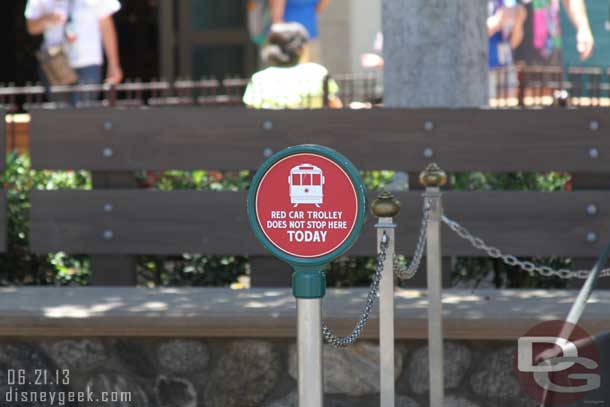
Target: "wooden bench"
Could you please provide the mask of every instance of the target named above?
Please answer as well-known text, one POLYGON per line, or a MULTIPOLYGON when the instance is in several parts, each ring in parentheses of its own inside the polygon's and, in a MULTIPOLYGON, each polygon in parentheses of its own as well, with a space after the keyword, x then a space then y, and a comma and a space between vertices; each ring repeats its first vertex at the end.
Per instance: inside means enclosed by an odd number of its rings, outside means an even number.
MULTIPOLYGON (((596 108, 572 110, 398 109, 294 111, 257 111, 238 108, 179 108, 44 110, 31 112, 31 155, 33 169, 83 169, 93 171, 94 191, 32 191, 31 246, 36 253, 63 251, 76 254, 92 254, 94 284, 135 284, 132 255, 193 253, 251 256, 253 285, 288 285, 290 274, 286 266, 270 260, 251 234, 245 209, 246 192, 182 191, 153 191, 134 188, 133 172, 137 170, 243 170, 255 170, 272 153, 294 144, 313 143, 332 147, 349 157, 360 170, 400 170, 416 174, 434 160, 446 171, 536 172, 567 171, 574 175, 576 189, 583 179, 600 181, 590 189, 567 192, 504 191, 486 192, 448 192, 445 196, 446 214, 507 252, 523 256, 562 256, 580 258, 594 258, 610 238, 610 136, 610 116, 607 109, 596 108)), ((421 217, 421 190, 397 194, 403 206, 399 219, 397 242, 399 253, 412 254, 421 217)), ((443 250, 448 256, 478 256, 482 254, 445 228, 443 250)), ((363 235, 351 250, 350 255, 375 255, 373 219, 369 219, 363 235)))

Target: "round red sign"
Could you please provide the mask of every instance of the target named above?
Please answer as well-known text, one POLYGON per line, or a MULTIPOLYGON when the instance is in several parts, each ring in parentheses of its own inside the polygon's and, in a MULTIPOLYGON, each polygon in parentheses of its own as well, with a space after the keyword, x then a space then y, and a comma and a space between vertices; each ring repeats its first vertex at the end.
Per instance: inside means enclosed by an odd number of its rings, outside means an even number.
POLYGON ((255 197, 255 212, 258 223, 263 234, 277 249, 289 255, 302 258, 312 258, 324 256, 339 248, 349 237, 357 222, 358 210, 358 200, 355 187, 348 175, 340 166, 328 158, 314 153, 298 153, 279 160, 268 169, 261 179, 255 197))

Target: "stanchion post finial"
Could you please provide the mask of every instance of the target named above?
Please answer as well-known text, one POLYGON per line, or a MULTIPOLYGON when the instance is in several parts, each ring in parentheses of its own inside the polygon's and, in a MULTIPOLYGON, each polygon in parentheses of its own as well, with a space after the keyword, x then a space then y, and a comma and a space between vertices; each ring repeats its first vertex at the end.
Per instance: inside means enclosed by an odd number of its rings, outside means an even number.
POLYGON ((383 190, 373 202, 371 206, 371 211, 374 216, 378 218, 389 217, 393 218, 399 214, 400 208, 400 202, 389 192, 383 190))
POLYGON ((445 172, 435 163, 430 163, 426 168, 420 175, 419 179, 421 184, 426 187, 440 187, 444 186, 447 182, 447 176, 445 172))

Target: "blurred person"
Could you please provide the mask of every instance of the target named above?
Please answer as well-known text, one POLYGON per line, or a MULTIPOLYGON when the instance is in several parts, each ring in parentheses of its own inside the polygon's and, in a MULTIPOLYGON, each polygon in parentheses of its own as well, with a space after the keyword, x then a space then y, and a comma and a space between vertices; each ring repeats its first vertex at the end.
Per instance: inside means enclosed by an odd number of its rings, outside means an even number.
POLYGON ((489 16, 487 20, 487 31, 489 38, 489 60, 490 67, 502 66, 512 64, 512 50, 520 45, 524 36, 524 24, 527 17, 527 12, 524 6, 517 3, 517 0, 491 0, 488 2, 489 16))
POLYGON ((594 38, 591 30, 586 7, 585 0, 563 0, 563 3, 569 18, 576 31, 576 42, 577 50, 580 55, 581 60, 584 61, 590 57, 594 48, 594 38))
POLYGON ((562 3, 569 18, 576 31, 576 47, 582 61, 587 60, 591 55, 594 48, 594 38, 591 30, 584 0, 521 0, 528 10, 531 17, 528 22, 528 31, 531 30, 532 39, 519 48, 520 58, 524 59, 528 65, 563 66, 560 9, 562 3))
POLYGON ((272 23, 293 22, 297 22, 304 26, 309 34, 309 41, 308 45, 305 49, 305 53, 303 57, 304 61, 321 63, 321 45, 319 40, 318 21, 319 14, 323 12, 329 4, 330 0, 269 0, 272 23))
MULTIPOLYGON (((488 0, 489 16, 487 22, 487 30, 489 38, 489 64, 490 68, 512 64, 512 49, 516 48, 522 42, 524 35, 524 24, 527 14, 525 7, 517 3, 517 0, 488 0)), ((367 68, 379 68, 384 66, 384 61, 382 56, 383 46, 383 36, 381 32, 378 32, 374 42, 374 53, 365 53, 361 55, 361 66, 367 68)))
POLYGON ((489 97, 493 99, 497 98, 498 84, 501 82, 504 87, 511 93, 516 93, 517 83, 517 74, 514 68, 513 50, 519 46, 523 40, 524 36, 524 24, 527 17, 527 13, 526 8, 515 0, 488 0, 488 7, 487 32, 489 39, 488 64, 490 69, 489 76, 489 97))
MULTIPOLYGON (((119 58, 117 34, 112 15, 118 11, 121 6, 118 0, 28 0, 25 11, 28 33, 34 36, 43 34, 43 48, 47 49, 58 46, 63 46, 69 64, 77 76, 76 84, 97 84, 102 83, 103 49, 107 59, 107 66, 105 82, 112 84, 120 83, 123 78, 123 74, 119 58)), ((92 95, 73 93, 70 100, 74 104, 92 97, 92 95)), ((50 80, 41 72, 43 82, 48 88, 50 80)))
POLYGON ((342 107, 340 100, 337 96, 339 88, 336 82, 329 78, 329 72, 325 67, 319 64, 302 60, 309 37, 306 29, 301 24, 293 22, 273 24, 267 41, 261 52, 261 58, 269 67, 254 74, 247 87, 243 99, 245 105, 252 108, 267 109, 300 109, 323 108, 325 103, 324 98, 327 94, 329 107, 338 108, 342 107))

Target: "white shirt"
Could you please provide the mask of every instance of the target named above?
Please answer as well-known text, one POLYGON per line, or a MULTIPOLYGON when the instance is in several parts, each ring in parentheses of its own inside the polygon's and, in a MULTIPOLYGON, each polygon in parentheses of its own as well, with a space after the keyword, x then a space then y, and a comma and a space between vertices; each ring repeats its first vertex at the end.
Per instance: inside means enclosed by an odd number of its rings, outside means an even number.
POLYGON ((118 0, 32 0, 28 0, 25 11, 25 18, 30 19, 37 19, 47 14, 55 12, 67 16, 70 3, 72 1, 72 30, 77 39, 72 43, 65 42, 64 30, 64 24, 60 24, 46 27, 44 33, 44 46, 48 47, 65 43, 69 60, 72 67, 77 68, 93 65, 103 65, 103 54, 101 33, 98 20, 113 14, 119 10, 121 6, 118 0))

